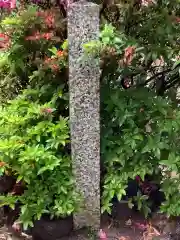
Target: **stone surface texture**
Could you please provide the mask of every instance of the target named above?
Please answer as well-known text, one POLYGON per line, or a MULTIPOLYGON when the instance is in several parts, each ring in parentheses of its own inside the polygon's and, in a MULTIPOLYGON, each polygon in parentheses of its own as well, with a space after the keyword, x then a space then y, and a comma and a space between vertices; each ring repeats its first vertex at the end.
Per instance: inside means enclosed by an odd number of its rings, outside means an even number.
POLYGON ((100 68, 93 58, 91 61, 79 61, 79 59, 83 54, 83 44, 93 40, 99 39, 99 9, 98 5, 92 3, 79 1, 71 5, 68 11, 68 31, 69 53, 69 80, 70 102, 70 114, 71 136, 71 149, 72 153, 73 169, 76 179, 76 187, 81 193, 84 200, 79 213, 74 215, 74 227, 77 229, 86 226, 96 229, 100 228, 100 113, 99 109, 100 105, 99 86, 100 68))

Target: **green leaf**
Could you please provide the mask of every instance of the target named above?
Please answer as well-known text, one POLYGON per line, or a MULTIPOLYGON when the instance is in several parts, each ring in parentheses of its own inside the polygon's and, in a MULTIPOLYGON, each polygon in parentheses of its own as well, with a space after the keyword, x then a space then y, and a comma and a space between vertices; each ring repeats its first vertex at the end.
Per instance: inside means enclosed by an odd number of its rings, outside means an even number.
POLYGON ((51 49, 47 49, 54 54, 55 55, 56 55, 58 50, 57 49, 56 47, 52 47, 51 49))
POLYGON ((154 153, 157 158, 160 159, 161 157, 161 153, 160 149, 156 148, 158 149, 155 149, 154 153))
POLYGON ((140 199, 138 202, 138 210, 141 210, 142 208, 142 203, 140 199))
POLYGON ((180 60, 179 60, 175 62, 172 68, 173 71, 176 67, 180 67, 180 60))
POLYGON ((122 198, 122 194, 123 193, 119 192, 117 194, 118 201, 120 201, 122 198))
POLYGON ((134 203, 133 205, 132 200, 129 200, 128 202, 128 206, 131 210, 134 206, 134 203))
POLYGON ((134 134, 133 139, 143 141, 143 136, 141 135, 135 135, 134 134))
POLYGON ((114 190, 110 190, 109 193, 110 198, 112 199, 114 197, 115 193, 115 191, 114 190))
POLYGON ((41 141, 41 137, 38 135, 37 134, 36 139, 39 143, 41 141))

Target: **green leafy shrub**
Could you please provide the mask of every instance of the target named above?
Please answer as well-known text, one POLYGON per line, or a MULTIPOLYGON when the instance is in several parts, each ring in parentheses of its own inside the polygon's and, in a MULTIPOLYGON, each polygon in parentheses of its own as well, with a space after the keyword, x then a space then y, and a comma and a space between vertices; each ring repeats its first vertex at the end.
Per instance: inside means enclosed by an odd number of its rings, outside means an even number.
POLYGON ((79 196, 75 190, 73 177, 71 167, 71 162, 69 148, 69 127, 67 66, 68 44, 65 40, 66 35, 60 26, 61 22, 61 14, 52 9, 44 11, 34 6, 30 7, 26 6, 6 17, 1 20, 2 38, 4 34, 9 36, 9 43, 5 45, 0 62, 0 87, 2 95, 0 100, 1 104, 0 123, 0 157, 1 174, 7 174, 16 177, 17 182, 12 191, 7 194, 0 197, 1 205, 8 205, 13 208, 16 203, 20 204, 21 212, 19 218, 25 228, 33 225, 34 220, 40 219, 45 213, 53 218, 60 217, 65 217, 71 214, 78 209, 79 196), (18 185, 21 191, 17 190, 18 185))
MULTIPOLYGON (((166 1, 148 2, 146 7, 142 1, 135 5, 135 1, 122 1, 120 5, 114 5, 116 12, 116 21, 113 28, 112 24, 103 26, 100 36, 100 40, 83 45, 87 54, 90 54, 97 58, 101 57, 101 155, 105 170, 103 182, 102 205, 102 211, 111 211, 111 200, 116 195, 120 201, 125 194, 129 179, 134 180, 136 176, 140 176, 143 180, 146 174, 153 175, 157 183, 165 195, 165 201, 162 203, 161 210, 169 215, 179 215, 180 203, 177 192, 179 192, 179 140, 180 129, 179 120, 180 114, 179 110, 177 93, 180 81, 179 70, 179 34, 180 28, 179 19, 179 6, 178 1, 166 1), (172 178, 172 172, 177 174, 172 178)), ((144 211, 146 215, 149 213, 148 196, 144 196, 139 193, 133 200, 137 202, 138 209, 144 211)), ((132 199, 129 200, 129 206, 132 207, 132 199)))
MULTIPOLYGON (((9 171, 17 178, 17 182, 22 182, 26 188, 21 196, 17 196, 12 192, 5 196, 1 196, 2 203, 12 205, 18 201, 22 204, 20 218, 25 227, 32 224, 33 220, 38 219, 44 214, 48 214, 52 216, 61 217, 71 214, 75 211, 78 203, 78 198, 74 188, 74 183, 71 170, 71 159, 65 147, 69 141, 69 134, 68 119, 60 116, 56 118, 56 102, 52 97, 52 101, 42 104, 37 100, 38 91, 27 90, 15 99, 9 102, 7 106, 1 108, 0 121, 0 133, 1 137, 0 144, 0 152, 1 160, 4 164, 4 170, 9 171)), ((62 95, 60 88, 57 92, 57 96, 62 95)))
MULTIPOLYGON (((179 157, 179 145, 178 140, 180 132, 179 118, 180 116, 179 109, 173 110, 172 104, 166 99, 160 97, 156 97, 153 93, 148 92, 143 89, 138 91, 134 90, 125 92, 120 89, 114 89, 109 91, 109 95, 102 94, 107 98, 103 98, 103 105, 104 113, 102 117, 102 132, 101 147, 102 157, 107 171, 104 182, 104 190, 102 198, 104 210, 109 210, 110 202, 114 195, 117 195, 118 199, 121 200, 122 196, 126 194, 126 190, 129 179, 134 179, 138 175, 143 179, 146 174, 154 174, 159 175, 159 180, 157 177, 156 181, 162 181, 162 187, 165 194, 170 191, 166 182, 172 181, 169 177, 169 173, 172 171, 179 173, 178 167, 179 157), (161 173, 161 167, 166 167, 164 171, 164 177, 161 173)), ((174 216, 174 212, 169 212, 170 208, 165 210, 165 205, 169 204, 172 200, 172 195, 166 195, 166 201, 164 204, 162 209, 174 216)), ((177 193, 177 188, 176 193, 171 190, 175 197, 177 193)), ((174 189, 176 185, 174 181, 174 189)), ((175 214, 178 214, 177 209, 175 214)))
MULTIPOLYGON (((101 34, 100 47, 100 54, 102 61, 101 92, 101 121, 102 126, 101 135, 101 148, 102 158, 107 173, 104 177, 104 182, 102 200, 102 211, 106 210, 110 212, 111 200, 115 194, 120 201, 122 196, 126 194, 126 190, 129 179, 134 179, 138 175, 143 179, 146 174, 155 174, 160 178, 155 180, 160 184, 166 198, 165 202, 161 205, 161 210, 169 215, 179 215, 180 203, 177 198, 177 192, 179 188, 179 143, 178 141, 180 132, 179 117, 179 109, 176 97, 168 90, 172 87, 178 88, 179 80, 179 63, 177 59, 174 64, 174 60, 178 53, 177 45, 165 46, 163 41, 159 41, 159 43, 151 42, 153 34, 148 40, 147 25, 150 23, 155 24, 155 20, 149 16, 152 14, 156 17, 162 17, 163 13, 157 13, 157 5, 155 5, 138 12, 139 18, 143 17, 145 13, 149 14, 144 25, 146 29, 146 41, 141 31, 141 27, 136 26, 136 31, 127 35, 126 30, 117 31, 111 26, 105 26, 101 34), (153 68, 153 63, 158 57, 163 59, 165 63, 159 73, 152 68, 158 69, 157 64, 153 68), (169 177, 174 170, 176 175, 173 179, 169 177), (158 89, 158 80, 164 82, 158 89), (126 91, 122 87, 123 83, 128 89, 126 91), (136 32, 142 37, 136 37, 136 32), (157 78, 158 73, 161 79, 157 78), (156 55, 154 51, 156 45, 156 55)), ((177 36, 173 29, 179 30, 179 26, 170 19, 168 25, 168 29, 172 31, 171 35, 163 32, 165 38, 177 41, 177 36)), ((143 202, 149 198, 141 196, 139 199, 135 196, 134 200, 138 202, 138 208, 143 210, 147 216, 149 209, 143 202)), ((152 30, 163 28, 164 27, 160 24, 152 30)), ((160 35, 158 31, 156 35, 157 39, 160 35)), ((132 199, 129 199, 131 204, 132 199)))

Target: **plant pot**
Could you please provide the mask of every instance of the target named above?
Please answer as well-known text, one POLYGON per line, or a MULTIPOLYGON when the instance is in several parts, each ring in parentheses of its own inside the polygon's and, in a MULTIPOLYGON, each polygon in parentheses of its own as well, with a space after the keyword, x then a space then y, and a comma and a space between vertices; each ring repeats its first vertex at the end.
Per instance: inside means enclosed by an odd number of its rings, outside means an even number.
POLYGON ((16 179, 15 178, 11 176, 4 175, 0 177, 0 194, 4 194, 7 193, 12 190, 13 187, 16 182, 16 179))
POLYGON ((58 240, 62 237, 68 236, 71 232, 73 229, 73 217, 71 216, 68 217, 59 219, 54 219, 52 220, 51 221, 49 217, 42 217, 38 222, 37 220, 34 224, 34 226, 31 230, 31 233, 33 240, 58 240))

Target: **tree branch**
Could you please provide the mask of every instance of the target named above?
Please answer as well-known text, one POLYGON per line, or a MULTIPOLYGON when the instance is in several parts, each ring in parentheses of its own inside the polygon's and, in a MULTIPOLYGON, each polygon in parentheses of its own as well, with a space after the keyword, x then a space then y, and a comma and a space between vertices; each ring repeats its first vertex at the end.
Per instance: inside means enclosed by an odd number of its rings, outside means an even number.
POLYGON ((145 86, 146 85, 153 80, 162 75, 170 72, 172 69, 166 69, 166 70, 159 72, 154 75, 145 81, 145 82, 138 85, 137 84, 138 88, 140 86, 145 86))

